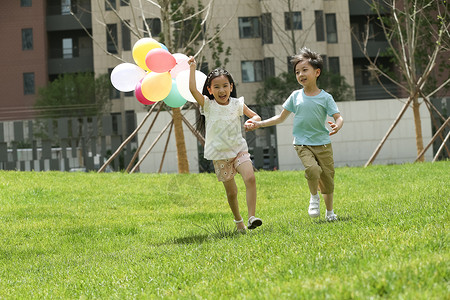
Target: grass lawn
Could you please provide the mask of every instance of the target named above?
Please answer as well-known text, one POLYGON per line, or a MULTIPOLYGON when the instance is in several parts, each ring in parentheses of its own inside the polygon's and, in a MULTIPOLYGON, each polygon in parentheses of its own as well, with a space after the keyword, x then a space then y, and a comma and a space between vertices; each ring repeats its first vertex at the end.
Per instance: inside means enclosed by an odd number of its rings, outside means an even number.
MULTIPOLYGON (((311 220, 307 213, 309 195, 303 171, 256 172, 258 192, 257 215, 264 220, 263 226, 246 234, 235 233, 233 219, 222 184, 217 182, 214 174, 157 174, 22 172, 0 171, 0 299, 86 299, 97 298, 106 299, 339 299, 449 299, 450 291, 449 213, 450 191, 450 161, 360 168, 337 168, 336 173, 335 210, 340 219, 330 223, 324 222, 325 205, 321 200, 321 219, 311 220)), ((245 191, 242 180, 237 176, 241 213, 246 218, 245 191)))

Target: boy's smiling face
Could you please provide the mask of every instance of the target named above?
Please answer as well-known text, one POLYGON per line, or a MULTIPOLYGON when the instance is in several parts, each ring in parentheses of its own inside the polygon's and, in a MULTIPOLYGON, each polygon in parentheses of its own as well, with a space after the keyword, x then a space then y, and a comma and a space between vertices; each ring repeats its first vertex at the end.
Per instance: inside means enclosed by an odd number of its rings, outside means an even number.
POLYGON ((297 64, 295 68, 295 74, 298 82, 305 88, 312 88, 316 87, 316 82, 318 77, 319 77, 321 70, 319 69, 314 69, 312 65, 310 64, 308 60, 304 60, 297 63, 297 64))

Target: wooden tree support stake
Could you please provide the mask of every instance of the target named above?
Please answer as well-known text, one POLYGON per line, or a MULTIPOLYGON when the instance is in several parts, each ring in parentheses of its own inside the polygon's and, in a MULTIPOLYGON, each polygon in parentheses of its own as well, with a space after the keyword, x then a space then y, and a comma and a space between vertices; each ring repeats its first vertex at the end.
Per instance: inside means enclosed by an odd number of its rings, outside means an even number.
POLYGON ((170 137, 172 132, 173 126, 173 122, 170 127, 168 136, 166 142, 161 161, 160 166, 158 173, 161 173, 167 150, 170 139, 170 137))
MULTIPOLYGON (((420 152, 415 161, 416 162, 420 159, 432 144, 435 140, 441 133, 449 123, 450 121, 450 116, 446 121, 438 130, 434 135, 431 140, 425 148, 420 152)), ((445 147, 445 139, 443 143, 441 146, 441 149, 443 144, 445 147)))
MULTIPOLYGON (((129 163, 128 168, 127 166, 126 172, 129 173, 131 168, 132 168, 134 162, 139 154, 140 151, 150 132, 155 123, 158 116, 162 108, 162 104, 159 104, 159 108, 156 115, 153 120, 150 126, 142 140, 139 143, 138 149, 137 149, 129 163)), ((156 105, 155 103, 154 107, 156 105)))
POLYGON ((104 171, 106 167, 110 164, 112 160, 116 158, 116 157, 125 146, 130 142, 140 129, 148 118, 154 109, 155 106, 152 106, 152 107, 148 113, 146 115, 139 125, 134 131, 118 148, 111 156, 103 165, 98 171, 98 173, 100 173, 104 171))
POLYGON ((375 150, 370 158, 366 163, 364 167, 366 167, 370 165, 375 159, 387 139, 392 132, 396 125, 397 125, 409 106, 413 98, 414 97, 409 97, 407 102, 405 103, 394 122, 393 123, 390 127, 385 135, 375 150))
POLYGON ((173 122, 173 118, 163 129, 143 156, 136 164, 133 168, 130 173, 134 173, 134 172, 139 166, 146 157, 150 152, 156 144, 167 129, 173 122))
POLYGON ((434 162, 438 159, 437 158, 441 152, 443 150, 444 146, 448 140, 450 135, 450 130, 447 135, 442 144, 438 150, 432 162, 434 162))

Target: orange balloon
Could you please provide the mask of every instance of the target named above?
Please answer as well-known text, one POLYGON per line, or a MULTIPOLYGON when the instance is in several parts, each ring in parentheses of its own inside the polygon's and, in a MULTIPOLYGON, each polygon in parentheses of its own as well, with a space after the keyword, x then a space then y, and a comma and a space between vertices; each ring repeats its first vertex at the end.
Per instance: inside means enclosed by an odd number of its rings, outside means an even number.
POLYGON ((144 97, 149 100, 155 102, 160 101, 166 98, 169 94, 171 90, 172 86, 172 80, 171 76, 168 72, 162 73, 151 72, 145 76, 142 81, 141 86, 141 90, 144 97))
POLYGON ((132 54, 133 58, 137 65, 143 69, 148 71, 149 70, 145 62, 146 56, 150 50, 157 48, 162 48, 161 44, 154 39, 152 38, 142 38, 135 43, 132 50, 132 54))

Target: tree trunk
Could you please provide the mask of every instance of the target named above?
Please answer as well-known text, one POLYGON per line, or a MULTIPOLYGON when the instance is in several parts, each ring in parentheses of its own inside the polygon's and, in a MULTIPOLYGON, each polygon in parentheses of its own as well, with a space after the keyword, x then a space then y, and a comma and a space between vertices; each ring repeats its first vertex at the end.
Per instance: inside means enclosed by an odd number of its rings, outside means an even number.
POLYGON ((180 108, 172 108, 173 116, 172 116, 174 124, 176 144, 177 151, 178 167, 178 173, 189 173, 189 165, 187 157, 186 147, 183 129, 181 112, 180 108))
MULTIPOLYGON (((417 156, 421 153, 424 148, 423 141, 422 130, 420 112, 420 104, 418 99, 418 95, 415 95, 413 99, 413 111, 415 127, 416 138, 417 156)), ((424 156, 420 156, 422 157, 419 157, 418 161, 423 161, 425 160, 424 156)))
MULTIPOLYGON (((180 108, 172 108, 173 116, 172 115, 173 120, 175 135, 177 151, 178 165, 178 173, 189 173, 189 166, 187 158, 186 148, 183 130, 181 112, 180 108)), ((170 20, 170 0, 159 0, 158 2, 161 7, 161 17, 163 28, 164 42, 169 51, 173 52, 172 37, 171 33, 170 20)))

